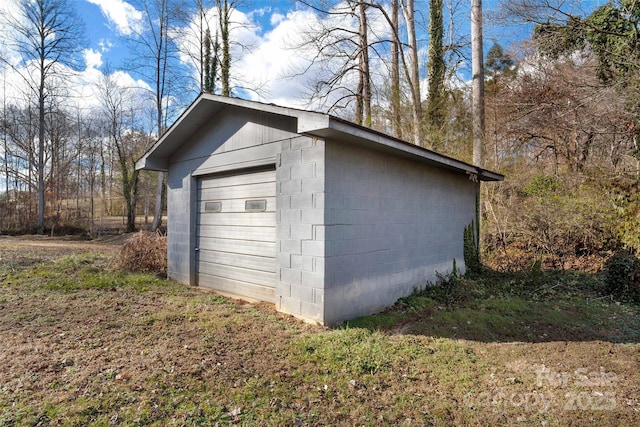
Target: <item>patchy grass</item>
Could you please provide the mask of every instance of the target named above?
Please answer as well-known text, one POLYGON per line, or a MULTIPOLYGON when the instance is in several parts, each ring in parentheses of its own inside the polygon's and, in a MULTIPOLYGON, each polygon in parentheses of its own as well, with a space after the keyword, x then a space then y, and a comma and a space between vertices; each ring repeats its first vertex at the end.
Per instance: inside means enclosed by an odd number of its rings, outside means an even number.
POLYGON ((640 342, 640 319, 637 307, 617 302, 610 297, 602 295, 604 287, 599 277, 575 272, 537 272, 534 281, 530 275, 516 274, 501 274, 488 272, 481 277, 473 278, 454 276, 444 278, 439 284, 418 290, 413 295, 399 300, 397 304, 384 312, 373 316, 367 316, 350 321, 347 326, 407 334, 435 336, 486 342, 507 342, 586 341, 595 340, 636 343, 640 342))
POLYGON ((349 326, 334 330, 306 325, 275 312, 268 304, 252 305, 142 274, 108 271, 113 251, 100 249, 21 246, 0 238, 0 425, 274 425, 636 425, 640 422, 638 316, 636 308, 598 298, 597 282, 586 283, 581 276, 501 277, 470 281, 463 279, 449 289, 431 288, 404 300, 385 313, 351 322, 349 326))

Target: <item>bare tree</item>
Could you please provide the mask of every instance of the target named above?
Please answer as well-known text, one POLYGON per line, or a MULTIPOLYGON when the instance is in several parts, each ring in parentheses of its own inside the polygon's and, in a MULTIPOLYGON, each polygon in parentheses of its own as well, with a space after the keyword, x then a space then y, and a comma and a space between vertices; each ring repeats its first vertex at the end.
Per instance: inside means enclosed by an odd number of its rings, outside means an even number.
POLYGON ((81 130, 83 142, 83 149, 81 155, 82 169, 81 174, 78 179, 86 183, 89 201, 88 214, 89 233, 92 237, 95 232, 94 226, 95 212, 96 214, 95 203, 96 187, 99 187, 101 182, 99 181, 100 172, 103 137, 99 124, 100 121, 96 113, 96 117, 88 116, 85 117, 86 122, 82 123, 83 130, 81 130))
POLYGON ((221 86, 222 95, 227 97, 231 95, 230 81, 231 71, 230 38, 230 30, 231 14, 235 7, 235 1, 223 0, 216 0, 219 24, 219 28, 221 41, 221 54, 222 58, 220 60, 221 86))
POLYGON ((33 223, 32 212, 33 199, 32 195, 37 191, 37 155, 38 113, 31 103, 25 102, 23 107, 13 104, 6 105, 3 114, 3 131, 5 135, 6 144, 5 157, 6 173, 13 189, 14 198, 17 200, 20 194, 28 196, 22 201, 24 216, 15 215, 14 228, 23 228, 33 223))
POLYGON ((6 78, 3 78, 3 95, 2 100, 3 104, 2 113, 2 120, 0 128, 0 131, 2 131, 2 138, 3 146, 2 157, 4 165, 3 170, 4 174, 5 188, 5 200, 7 207, 9 203, 9 153, 8 136, 6 128, 8 124, 7 118, 6 86, 6 78))
POLYGON ((443 7, 443 0, 430 0, 430 7, 429 38, 428 63, 428 84, 427 113, 429 125, 431 133, 430 138, 433 146, 441 146, 441 140, 440 131, 444 125, 445 115, 443 101, 444 94, 445 74, 444 48, 443 44, 444 30, 443 7))
MULTIPOLYGON (((328 111, 348 111, 347 115, 351 115, 354 122, 367 126, 373 126, 373 110, 375 86, 372 63, 378 61, 386 66, 390 64, 391 84, 384 91, 391 101, 391 120, 394 134, 400 136, 400 105, 401 89, 399 59, 402 55, 402 63, 406 64, 399 37, 398 24, 399 3, 394 0, 390 16, 389 11, 378 2, 355 0, 346 2, 319 0, 314 2, 310 1, 302 1, 319 15, 318 21, 304 32, 304 41, 295 47, 299 49, 306 49, 312 52, 311 64, 302 72, 307 72, 315 66, 319 69, 310 85, 309 99, 326 107, 328 111), (391 30, 378 35, 371 27, 370 20, 376 21, 382 17, 390 26, 391 30), (391 46, 391 57, 396 59, 389 59, 386 47, 391 46)), ((382 80, 386 83, 390 80, 383 76, 382 80)), ((389 67, 380 67, 381 71, 389 67)))
POLYGON ((367 21, 367 5, 364 1, 360 0, 357 2, 359 27, 358 30, 359 48, 358 57, 358 86, 356 92, 356 123, 370 127, 372 123, 371 104, 371 78, 369 60, 369 46, 368 35, 369 29, 367 21))
POLYGON ((211 36, 211 27, 208 15, 209 10, 215 4, 215 0, 190 0, 188 4, 184 4, 180 7, 176 8, 176 14, 178 21, 182 24, 180 28, 176 28, 174 37, 180 38, 180 48, 182 54, 188 56, 194 69, 197 71, 197 83, 200 91, 206 91, 206 65, 207 57, 206 52, 207 46, 211 44, 212 40, 207 40, 207 35, 211 36))
POLYGON ((211 36, 210 30, 208 28, 205 33, 204 44, 204 81, 203 92, 215 93, 216 87, 216 81, 218 73, 219 64, 219 60, 218 56, 219 52, 219 45, 217 35, 214 40, 211 36))
POLYGON ((398 33, 399 29, 399 5, 398 0, 391 0, 391 15, 389 24, 391 29, 391 69, 390 76, 391 80, 390 89, 391 90, 390 99, 391 123, 392 135, 399 138, 402 138, 402 129, 400 117, 401 102, 400 93, 400 60, 399 58, 401 47, 398 33))
MULTIPOLYGON (((401 31, 396 14, 399 10, 392 8, 390 16, 385 5, 378 2, 370 2, 369 7, 377 9, 385 19, 391 31, 392 55, 392 76, 394 71, 393 59, 396 52, 393 44, 397 45, 397 53, 403 74, 404 80, 399 79, 398 88, 405 85, 409 92, 411 116, 411 132, 415 145, 422 145, 424 141, 424 118, 420 88, 420 66, 418 58, 419 47, 418 43, 415 17, 416 13, 413 0, 400 0, 399 5, 402 10, 405 24, 404 30, 407 35, 407 41, 402 43, 400 35, 401 31)), ((399 98, 396 106, 400 109, 399 98)), ((392 79, 392 88, 394 84, 392 79)))
POLYGON ((21 55, 22 61, 18 66, 8 62, 14 70, 18 71, 29 86, 37 102, 38 115, 37 180, 37 233, 43 233, 45 225, 45 152, 47 135, 46 128, 47 103, 55 94, 53 90, 64 83, 65 73, 75 65, 84 42, 82 21, 76 13, 72 1, 66 0, 19 0, 19 16, 4 16, 10 33, 6 41, 11 49, 21 55))
POLYGON ((423 114, 420 89, 420 69, 418 55, 418 45, 416 32, 415 13, 415 5, 414 0, 401 0, 401 4, 406 24, 407 38, 407 47, 409 51, 409 73, 409 83, 411 90, 413 110, 412 108, 413 118, 413 137, 415 145, 422 145, 424 141, 423 128, 423 114))
MULTIPOLYGON (((180 75, 176 71, 178 67, 178 49, 170 35, 173 23, 179 15, 172 0, 138 0, 137 4, 142 11, 144 21, 143 30, 136 32, 133 39, 136 56, 134 63, 134 70, 153 83, 156 115, 156 130, 158 138, 167 130, 170 114, 169 107, 171 98, 176 99, 182 91, 177 88, 180 84, 180 75)), ((153 223, 150 229, 155 230, 159 228, 162 222, 162 214, 164 187, 164 172, 157 172, 156 198, 153 223)))
POLYGON ((482 0, 472 0, 471 17, 472 47, 472 106, 473 128, 473 163, 479 166, 483 166, 484 162, 484 155, 485 111, 484 84, 483 34, 482 23, 482 0))
POLYGON ((116 152, 120 171, 121 187, 127 210, 127 221, 126 232, 135 231, 136 206, 137 187, 139 170, 135 168, 136 153, 135 149, 126 138, 128 129, 128 125, 131 120, 128 116, 131 112, 129 95, 126 88, 120 88, 107 67, 98 86, 101 102, 101 110, 107 135, 116 152))

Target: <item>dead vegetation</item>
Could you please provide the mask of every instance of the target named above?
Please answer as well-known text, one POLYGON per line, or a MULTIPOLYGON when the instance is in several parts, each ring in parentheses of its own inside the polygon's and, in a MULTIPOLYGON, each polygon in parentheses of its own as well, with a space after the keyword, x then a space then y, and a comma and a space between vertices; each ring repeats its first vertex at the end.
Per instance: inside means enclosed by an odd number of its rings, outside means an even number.
POLYGON ((166 277, 167 269, 167 241, 166 236, 159 232, 152 233, 150 232, 139 231, 130 235, 125 241, 114 260, 114 267, 120 269, 156 274, 162 277, 166 277))

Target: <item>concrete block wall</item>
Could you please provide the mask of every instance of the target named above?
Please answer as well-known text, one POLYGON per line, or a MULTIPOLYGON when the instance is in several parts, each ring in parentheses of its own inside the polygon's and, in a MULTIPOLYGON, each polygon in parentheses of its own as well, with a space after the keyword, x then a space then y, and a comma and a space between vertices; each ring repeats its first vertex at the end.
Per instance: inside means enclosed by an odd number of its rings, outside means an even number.
POLYGON ((168 277, 180 283, 189 284, 195 284, 193 264, 193 256, 195 236, 195 205, 197 186, 196 180, 191 175, 191 162, 180 162, 170 165, 167 183, 167 216, 168 220, 167 227, 168 231, 167 240, 168 260, 167 273, 168 277))
POLYGON ((324 141, 306 137, 299 137, 281 141, 281 150, 276 159, 277 200, 276 251, 276 309, 309 320, 324 324, 324 187, 325 145, 324 141))
POLYGON ((436 278, 436 272, 445 273, 451 271, 454 258, 459 269, 464 270, 463 251, 463 230, 475 217, 476 184, 470 181, 467 176, 384 153, 365 149, 353 145, 326 141, 325 195, 326 222, 325 227, 325 324, 331 324, 361 315, 378 311, 436 278))

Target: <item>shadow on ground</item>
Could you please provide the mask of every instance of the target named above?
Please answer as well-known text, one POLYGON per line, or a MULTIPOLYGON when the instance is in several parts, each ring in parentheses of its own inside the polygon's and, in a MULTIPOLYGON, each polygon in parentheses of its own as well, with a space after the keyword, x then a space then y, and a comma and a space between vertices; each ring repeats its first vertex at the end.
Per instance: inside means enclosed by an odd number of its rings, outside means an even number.
POLYGON ((391 334, 409 334, 487 342, 603 341, 614 343, 640 343, 640 308, 630 303, 621 303, 608 296, 602 296, 600 277, 574 272, 545 272, 533 283, 528 275, 489 273, 478 278, 456 277, 440 284, 427 287, 399 301, 392 307, 380 314, 358 318, 343 325, 347 327, 361 327, 372 330, 382 330, 391 334))

